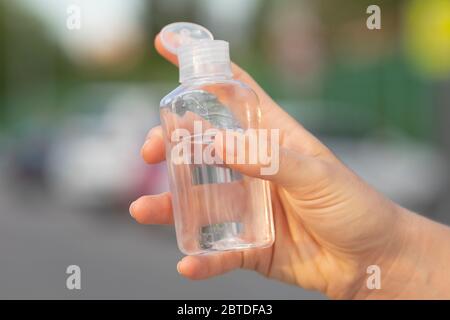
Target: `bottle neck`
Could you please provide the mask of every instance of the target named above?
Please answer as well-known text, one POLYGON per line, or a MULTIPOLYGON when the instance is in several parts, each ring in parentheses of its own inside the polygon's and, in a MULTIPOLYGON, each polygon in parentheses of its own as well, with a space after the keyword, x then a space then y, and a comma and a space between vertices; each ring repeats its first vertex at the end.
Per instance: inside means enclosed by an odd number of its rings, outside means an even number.
POLYGON ((179 83, 184 83, 194 81, 201 79, 231 79, 232 77, 231 65, 230 62, 222 62, 218 63, 210 62, 206 63, 198 62, 198 63, 187 66, 180 65, 179 83))
POLYGON ((192 82, 211 82, 222 81, 231 80, 232 78, 232 74, 203 74, 205 75, 200 75, 186 78, 182 79, 180 77, 180 84, 184 84, 192 82))

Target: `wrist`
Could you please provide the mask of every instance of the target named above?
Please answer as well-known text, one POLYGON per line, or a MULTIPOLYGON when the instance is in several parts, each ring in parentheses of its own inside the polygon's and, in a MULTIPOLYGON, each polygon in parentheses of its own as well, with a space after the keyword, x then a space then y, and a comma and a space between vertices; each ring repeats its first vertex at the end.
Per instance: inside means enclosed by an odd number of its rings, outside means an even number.
MULTIPOLYGON (((398 215, 397 223, 390 241, 383 249, 375 263, 380 268, 381 285, 380 289, 369 289, 366 282, 369 275, 365 278, 360 289, 354 297, 356 299, 426 299, 444 297, 448 293, 447 286, 444 273, 448 273, 445 263, 450 258, 448 253, 450 249, 450 232, 448 228, 398 206, 396 210, 398 215)), ((447 274, 446 279, 450 279, 447 274)))

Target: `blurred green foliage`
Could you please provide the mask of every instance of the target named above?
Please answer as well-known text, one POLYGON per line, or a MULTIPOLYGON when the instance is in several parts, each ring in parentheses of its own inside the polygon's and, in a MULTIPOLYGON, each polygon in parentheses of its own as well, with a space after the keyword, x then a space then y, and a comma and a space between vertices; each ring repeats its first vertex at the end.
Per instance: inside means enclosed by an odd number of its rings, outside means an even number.
MULTIPOLYGON (((300 86, 291 89, 272 63, 271 53, 265 50, 267 34, 273 24, 268 20, 274 7, 283 5, 286 1, 271 2, 266 0, 258 8, 248 51, 232 52, 233 57, 248 70, 276 100, 292 102, 285 105, 289 112, 302 121, 302 105, 313 104, 312 111, 318 114, 320 119, 319 131, 330 134, 361 135, 393 128, 413 137, 429 139, 433 137, 433 83, 416 74, 406 60, 401 46, 400 23, 405 1, 336 1, 322 0, 311 3, 322 23, 323 38, 326 61, 319 78, 319 90, 309 90, 300 86), (374 33, 352 39, 365 28, 365 7, 378 2, 383 8, 383 29, 377 37, 374 33), (375 57, 366 59, 365 54, 370 51, 371 43, 381 40, 382 45, 374 45, 375 57), (346 35, 347 25, 353 21, 360 29, 346 35), (369 47, 368 51, 360 50, 369 47)), ((0 127, 7 131, 22 130, 24 126, 31 125, 38 119, 48 124, 69 112, 64 102, 75 88, 94 82, 168 83, 174 86, 177 78, 177 70, 157 55, 153 47, 154 34, 167 23, 179 20, 203 23, 197 15, 196 6, 200 3, 193 1, 182 10, 169 12, 162 1, 153 1, 141 15, 147 30, 144 54, 134 66, 125 69, 83 68, 72 63, 44 27, 41 21, 10 1, 0 1, 0 127)))

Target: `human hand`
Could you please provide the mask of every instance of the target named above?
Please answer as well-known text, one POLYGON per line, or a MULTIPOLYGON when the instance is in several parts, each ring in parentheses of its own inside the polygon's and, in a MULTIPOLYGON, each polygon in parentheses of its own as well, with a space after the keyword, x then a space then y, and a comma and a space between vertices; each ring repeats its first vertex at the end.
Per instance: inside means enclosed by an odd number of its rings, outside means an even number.
MULTIPOLYGON (((396 279, 395 284, 390 290, 393 294, 404 289, 398 279, 407 278, 413 273, 411 266, 403 263, 406 251, 409 256, 412 235, 420 218, 395 204, 377 192, 350 170, 324 145, 278 106, 256 83, 250 76, 237 66, 233 65, 234 78, 246 83, 257 93, 261 103, 261 128, 280 130, 280 158, 279 171, 273 176, 260 176, 258 166, 235 164, 229 166, 243 174, 271 181, 272 200, 276 238, 273 246, 269 248, 184 257, 177 265, 178 272, 189 279, 206 279, 239 268, 255 270, 265 276, 308 289, 317 290, 333 298, 366 297, 366 270, 369 265, 378 265, 396 279)), ((146 224, 173 224, 171 197, 170 192, 158 195, 144 196, 132 203, 129 211, 138 222, 146 224)), ((158 163, 165 159, 165 150, 161 127, 157 126, 150 131, 141 152, 145 162, 158 163)), ((175 64, 178 58, 163 48, 159 36, 155 40, 156 49, 165 58, 175 64)), ((419 258, 411 254, 410 264, 419 258)))

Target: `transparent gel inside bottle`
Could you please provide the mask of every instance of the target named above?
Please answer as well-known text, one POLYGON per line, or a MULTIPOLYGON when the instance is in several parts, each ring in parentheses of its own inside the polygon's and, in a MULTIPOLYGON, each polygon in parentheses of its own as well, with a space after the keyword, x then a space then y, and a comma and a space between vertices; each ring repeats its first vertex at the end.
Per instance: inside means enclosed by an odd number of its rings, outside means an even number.
POLYGON ((162 99, 160 112, 165 142, 167 163, 178 246, 183 252, 191 255, 219 251, 223 251, 270 246, 274 239, 274 233, 269 185, 266 181, 246 176, 219 163, 206 162, 202 156, 200 159, 184 158, 187 154, 181 150, 191 150, 194 155, 196 150, 203 154, 213 142, 212 128, 223 130, 259 129, 259 120, 260 114, 258 97, 247 85, 232 79, 228 45, 226 41, 213 40, 210 32, 199 25, 187 23, 176 23, 163 28, 161 35, 164 46, 170 51, 178 55, 181 85, 162 99))

